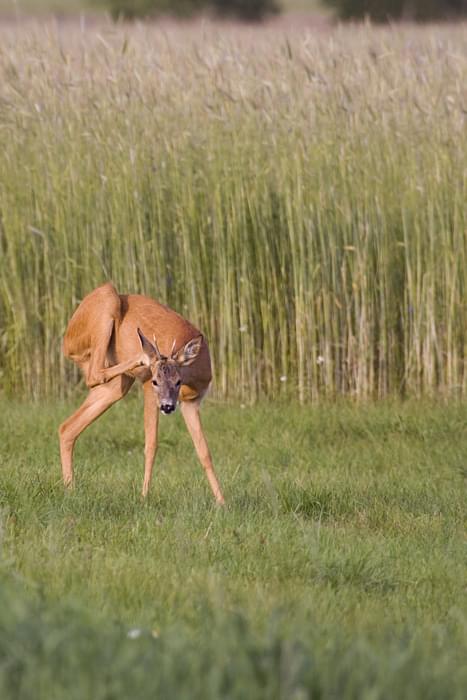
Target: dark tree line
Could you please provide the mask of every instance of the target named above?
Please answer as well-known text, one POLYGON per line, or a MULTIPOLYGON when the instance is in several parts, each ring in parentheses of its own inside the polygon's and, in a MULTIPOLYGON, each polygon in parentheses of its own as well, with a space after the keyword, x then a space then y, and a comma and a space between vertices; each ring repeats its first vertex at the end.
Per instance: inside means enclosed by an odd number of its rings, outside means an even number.
POLYGON ((104 0, 114 18, 133 19, 162 15, 173 15, 181 17, 189 17, 205 11, 216 16, 237 18, 247 21, 258 21, 279 11, 279 6, 277 0, 104 0))
MULTIPOLYGON (((215 16, 237 18, 248 21, 259 21, 270 15, 280 12, 281 0, 95 0, 107 6, 114 18, 133 19, 162 15, 173 15, 181 17, 188 17, 204 12, 215 16)), ((455 18, 467 16, 467 0, 321 0, 326 4, 335 9, 338 17, 344 20, 356 20, 367 18, 377 22, 404 20, 424 21, 455 18)))
POLYGON ((467 15, 467 0, 325 0, 326 4, 336 9, 338 16, 344 20, 358 20, 366 17, 377 22, 384 22, 392 20, 404 20, 424 21, 456 18, 467 15))

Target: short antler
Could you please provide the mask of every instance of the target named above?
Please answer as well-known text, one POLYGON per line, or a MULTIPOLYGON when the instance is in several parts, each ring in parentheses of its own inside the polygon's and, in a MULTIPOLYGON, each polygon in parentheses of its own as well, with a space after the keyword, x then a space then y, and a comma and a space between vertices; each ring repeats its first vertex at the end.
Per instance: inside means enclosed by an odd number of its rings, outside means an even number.
POLYGON ((163 359, 163 357, 158 347, 156 339, 155 334, 153 334, 153 343, 157 358, 159 361, 163 359))

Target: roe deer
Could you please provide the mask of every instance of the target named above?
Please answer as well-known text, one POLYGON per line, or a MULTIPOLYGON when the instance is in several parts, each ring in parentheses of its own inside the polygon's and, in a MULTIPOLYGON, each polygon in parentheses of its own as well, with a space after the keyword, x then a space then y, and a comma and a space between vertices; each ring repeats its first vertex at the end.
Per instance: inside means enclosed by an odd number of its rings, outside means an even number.
POLYGON ((119 295, 111 283, 106 283, 93 291, 83 299, 71 318, 64 337, 63 350, 66 357, 74 361, 82 371, 90 391, 82 406, 59 427, 60 447, 63 481, 66 486, 73 486, 73 450, 76 439, 87 427, 113 404, 125 396, 137 378, 142 383, 144 392, 145 465, 142 493, 144 498, 148 493, 157 446, 159 412, 171 414, 180 400, 182 414, 215 498, 220 505, 224 500, 213 466, 209 449, 203 431, 199 414, 200 403, 212 379, 209 350, 205 339, 195 327, 173 310, 143 295, 119 295))

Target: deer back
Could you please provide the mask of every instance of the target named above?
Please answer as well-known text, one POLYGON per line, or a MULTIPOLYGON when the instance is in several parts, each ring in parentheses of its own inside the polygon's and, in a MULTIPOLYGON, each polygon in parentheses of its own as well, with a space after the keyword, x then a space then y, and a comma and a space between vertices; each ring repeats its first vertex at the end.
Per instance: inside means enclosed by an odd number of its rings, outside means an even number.
MULTIPOLYGON (((138 333, 139 327, 148 339, 155 339, 162 355, 168 356, 182 347, 190 340, 200 335, 200 331, 192 324, 170 308, 144 295, 120 295, 120 317, 116 323, 111 345, 111 351, 117 363, 126 361, 141 354, 141 345, 138 333)), ((212 377, 210 356, 207 343, 204 338, 199 355, 191 365, 183 369, 183 383, 180 394, 180 400, 189 400, 203 395, 207 389, 212 377)), ((130 373, 143 382, 150 378, 147 368, 141 366, 130 373)))

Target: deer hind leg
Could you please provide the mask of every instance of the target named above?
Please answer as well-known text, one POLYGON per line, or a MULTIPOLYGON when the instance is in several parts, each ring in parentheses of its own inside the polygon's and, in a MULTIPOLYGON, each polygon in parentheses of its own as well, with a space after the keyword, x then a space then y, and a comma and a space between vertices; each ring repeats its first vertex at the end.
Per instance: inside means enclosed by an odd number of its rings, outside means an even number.
POLYGON ((210 452, 202 427, 199 413, 200 403, 199 399, 192 401, 181 401, 181 409, 186 425, 194 444, 199 459, 205 471, 210 486, 214 496, 218 504, 224 505, 224 498, 219 485, 214 469, 210 452))
POLYGON ((104 319, 99 328, 93 332, 92 343, 90 351, 90 358, 85 376, 87 387, 92 388, 106 381, 105 370, 107 357, 110 341, 114 328, 114 318, 110 317, 104 319))
POLYGON ((86 382, 88 388, 92 388, 110 381, 114 378, 134 369, 144 364, 142 357, 137 357, 122 363, 108 366, 110 359, 108 355, 109 347, 116 320, 110 315, 101 322, 99 328, 94 331, 93 335, 89 361, 82 365, 86 382))
POLYGON ((121 300, 117 292, 110 282, 93 291, 84 299, 70 323, 70 331, 73 335, 73 319, 76 318, 75 322, 78 326, 84 322, 90 331, 90 339, 89 356, 83 368, 87 387, 92 388, 109 380, 125 371, 115 372, 109 374, 107 369, 111 363, 109 355, 109 348, 115 325, 121 318, 121 300))
POLYGON ((134 379, 127 376, 122 376, 115 378, 106 384, 92 388, 84 402, 79 409, 60 425, 59 431, 60 441, 60 450, 63 481, 66 486, 73 486, 73 451, 76 440, 81 433, 113 404, 124 396, 132 386, 134 379))

